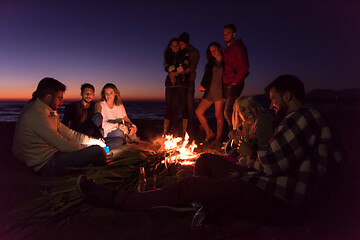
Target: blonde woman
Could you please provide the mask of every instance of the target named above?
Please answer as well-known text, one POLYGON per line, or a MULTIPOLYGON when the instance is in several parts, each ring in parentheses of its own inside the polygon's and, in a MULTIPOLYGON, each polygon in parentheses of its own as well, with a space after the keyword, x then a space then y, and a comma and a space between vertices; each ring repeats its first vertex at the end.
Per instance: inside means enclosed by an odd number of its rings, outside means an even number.
POLYGON ((96 103, 95 108, 95 112, 97 113, 97 117, 94 121, 97 126, 101 126, 103 131, 103 135, 105 139, 105 143, 112 149, 120 147, 127 139, 128 137, 130 141, 137 141, 138 137, 136 136, 137 128, 131 121, 128 117, 123 104, 121 100, 119 91, 113 83, 107 83, 101 91, 101 101, 96 103))
POLYGON ((233 129, 230 135, 230 140, 226 147, 226 153, 238 159, 242 156, 251 157, 257 149, 258 147, 262 147, 268 145, 268 141, 273 135, 274 118, 271 114, 267 113, 261 105, 251 97, 244 96, 237 98, 234 104, 234 108, 232 117, 233 129))

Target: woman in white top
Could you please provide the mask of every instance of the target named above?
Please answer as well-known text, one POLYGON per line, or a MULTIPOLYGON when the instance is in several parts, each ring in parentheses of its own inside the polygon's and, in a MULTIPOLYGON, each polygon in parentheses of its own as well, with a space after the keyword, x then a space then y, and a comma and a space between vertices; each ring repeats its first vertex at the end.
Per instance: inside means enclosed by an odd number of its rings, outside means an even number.
POLYGON ((101 101, 96 103, 95 108, 95 112, 98 113, 95 121, 98 126, 101 124, 106 145, 112 149, 120 147, 126 140, 137 141, 136 130, 137 132, 137 127, 131 122, 126 113, 125 109, 121 100, 119 91, 113 83, 107 83, 103 88, 101 92, 101 101))

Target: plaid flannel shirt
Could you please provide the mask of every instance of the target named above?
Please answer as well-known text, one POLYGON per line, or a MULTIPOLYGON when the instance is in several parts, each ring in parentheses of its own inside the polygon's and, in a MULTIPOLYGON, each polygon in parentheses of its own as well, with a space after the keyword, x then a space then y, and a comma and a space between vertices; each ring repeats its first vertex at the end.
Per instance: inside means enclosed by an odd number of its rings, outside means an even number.
POLYGON ((274 196, 297 205, 299 205, 310 199, 316 199, 320 197, 323 190, 329 165, 337 162, 338 164, 342 159, 342 155, 338 152, 334 151, 331 131, 327 123, 318 110, 310 107, 304 107, 296 111, 288 114, 280 123, 274 131, 274 135, 269 141, 269 146, 263 148, 259 148, 257 152, 257 158, 252 167, 257 171, 250 171, 242 175, 241 179, 253 184, 274 196))

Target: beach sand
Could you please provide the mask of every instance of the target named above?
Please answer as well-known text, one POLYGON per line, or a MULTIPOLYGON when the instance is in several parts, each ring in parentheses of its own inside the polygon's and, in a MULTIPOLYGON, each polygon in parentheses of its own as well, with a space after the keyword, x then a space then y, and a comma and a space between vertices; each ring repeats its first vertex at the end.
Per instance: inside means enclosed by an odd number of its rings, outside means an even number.
MULTIPOLYGON (((95 208, 87 212, 74 216, 69 224, 61 230, 56 229, 55 226, 49 225, 49 229, 40 233, 38 232, 32 239, 113 239, 116 235, 115 239, 181 239, 189 229, 193 215, 193 212, 182 214, 172 221, 165 220, 158 222, 152 219, 150 212, 122 212, 119 210, 100 208, 95 208)), ((0 152, 1 156, 0 179, 0 189, 4 190, 0 195, 0 226, 6 225, 7 221, 6 217, 8 213, 16 209, 19 203, 39 197, 42 195, 39 191, 44 180, 49 181, 52 179, 57 180, 57 178, 44 178, 36 175, 23 163, 16 160, 11 151, 12 147, 13 137, 16 123, 12 122, 0 122, 0 152)), ((152 142, 162 135, 163 124, 163 120, 135 120, 132 122, 138 126, 138 135, 142 140, 152 142)), ((1 226, 0 229, 0 240, 6 239, 13 240, 13 237, 6 238, 6 233, 1 232, 1 226)), ((210 121, 210 125, 214 125, 215 121, 210 121)), ((216 153, 216 151, 209 150, 207 151, 216 153)))
MULTIPOLYGON (((358 205, 360 201, 360 170, 359 166, 360 154, 360 143, 359 139, 360 129, 360 115, 356 112, 341 113, 334 111, 326 114, 328 119, 338 132, 349 157, 350 170, 348 169, 345 177, 347 181, 340 190, 320 217, 299 225, 276 225, 270 228, 250 232, 238 233, 233 238, 229 237, 224 239, 247 239, 274 239, 285 232, 289 238, 282 239, 360 239, 360 233, 358 226, 360 215, 360 209, 358 205)), ((51 226, 45 231, 38 233, 33 239, 164 239, 198 239, 196 234, 189 234, 189 228, 191 223, 192 215, 185 215, 172 219, 158 222, 152 219, 149 212, 123 212, 111 209, 96 208, 90 211, 76 215, 64 228, 56 229, 51 226), (97 211, 97 217, 93 217, 92 211, 97 211)), ((38 187, 44 179, 34 174, 22 163, 16 160, 11 152, 15 123, 9 122, 0 122, 0 153, 1 158, 0 177, 0 209, 1 213, 0 224, 5 226, 7 213, 15 209, 17 205, 25 200, 29 200, 41 195, 38 191, 38 187)), ((162 133, 162 120, 132 120, 138 127, 139 136, 144 140, 151 141, 162 133)), ((18 240, 8 238, 4 233, 0 231, 0 239, 18 240)), ((215 120, 211 119, 211 125, 215 126, 215 120)))

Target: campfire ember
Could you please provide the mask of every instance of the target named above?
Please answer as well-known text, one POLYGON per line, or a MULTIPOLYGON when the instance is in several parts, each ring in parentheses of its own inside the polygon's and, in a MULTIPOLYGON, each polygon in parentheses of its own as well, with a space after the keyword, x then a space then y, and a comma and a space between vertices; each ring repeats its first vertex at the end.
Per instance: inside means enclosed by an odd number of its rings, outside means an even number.
POLYGON ((182 165, 192 165, 194 164, 196 159, 198 158, 199 154, 195 153, 194 154, 194 149, 198 147, 197 146, 194 140, 188 147, 189 139, 189 135, 186 133, 184 141, 182 142, 183 139, 180 137, 175 137, 172 135, 167 135, 165 136, 166 140, 164 143, 164 148, 165 150, 168 154, 166 158, 165 159, 165 164, 172 163, 179 163, 182 165))

